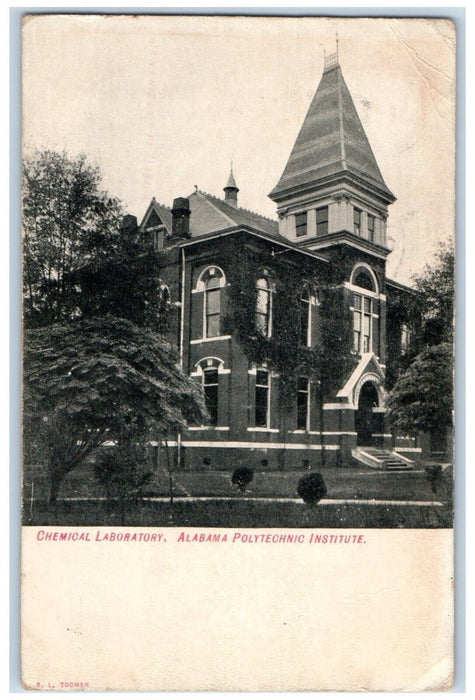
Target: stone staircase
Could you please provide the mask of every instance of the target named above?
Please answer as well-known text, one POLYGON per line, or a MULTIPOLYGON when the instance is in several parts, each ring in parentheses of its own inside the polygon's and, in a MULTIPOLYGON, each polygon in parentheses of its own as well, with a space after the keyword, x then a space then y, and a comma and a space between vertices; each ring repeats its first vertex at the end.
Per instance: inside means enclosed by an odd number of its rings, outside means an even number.
POLYGON ((414 467, 414 462, 396 452, 380 448, 360 446, 352 451, 353 458, 371 468, 389 471, 411 471, 414 467))

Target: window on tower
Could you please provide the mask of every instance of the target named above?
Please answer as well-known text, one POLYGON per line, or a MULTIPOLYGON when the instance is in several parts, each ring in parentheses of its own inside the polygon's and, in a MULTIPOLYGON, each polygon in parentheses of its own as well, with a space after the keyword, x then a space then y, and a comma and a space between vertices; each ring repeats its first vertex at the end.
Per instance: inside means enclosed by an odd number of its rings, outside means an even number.
POLYGON ((303 212, 295 215, 295 219, 296 225, 296 236, 299 237, 307 235, 307 212, 303 212))
POLYGON ((351 277, 351 283, 353 288, 351 309, 353 314, 353 347, 354 351, 360 354, 367 353, 373 351, 377 353, 378 343, 377 334, 374 338, 374 333, 377 333, 375 323, 378 318, 378 302, 377 279, 373 272, 368 266, 358 265, 354 270, 351 277))
POLYGON ((359 236, 361 233, 361 210, 360 210, 355 207, 353 211, 353 225, 354 233, 359 236))
POLYGON ((328 206, 316 209, 316 213, 317 231, 317 235, 324 235, 328 233, 328 206))
POLYGON ((375 217, 372 215, 368 214, 367 218, 367 222, 368 238, 371 242, 374 242, 375 228, 375 217))

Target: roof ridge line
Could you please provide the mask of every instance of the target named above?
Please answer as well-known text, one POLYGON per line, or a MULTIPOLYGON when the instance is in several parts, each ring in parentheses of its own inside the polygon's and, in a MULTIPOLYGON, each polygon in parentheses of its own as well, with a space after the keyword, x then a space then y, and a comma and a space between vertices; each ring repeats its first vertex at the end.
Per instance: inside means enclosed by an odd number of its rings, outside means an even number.
MULTIPOLYGON (((278 223, 278 219, 273 219, 257 212, 240 206, 232 207, 237 211, 242 211, 254 214, 273 223, 278 223)), ((199 190, 197 191, 202 194, 211 197, 228 206, 230 206, 224 199, 220 198, 215 195, 199 190)))
MULTIPOLYGON (((341 69, 337 71, 338 89, 338 110, 339 124, 340 146, 340 150, 341 158, 343 165, 344 169, 346 169, 346 160, 345 137, 345 133, 343 121, 343 110, 342 89, 341 80, 342 76, 341 69)), ((337 66, 339 68, 338 63, 337 66)))
MULTIPOLYGON (((224 217, 231 223, 234 225, 238 225, 236 221, 233 218, 217 208, 215 204, 213 202, 209 202, 211 206, 218 210, 219 214, 224 217)), ((210 194, 200 190, 195 190, 197 191, 193 194, 201 194, 199 195, 206 197, 204 198, 209 197, 212 199, 218 199, 218 201, 223 201, 213 195, 210 194)))
POLYGON ((170 207, 157 201, 154 203, 156 204, 161 207, 162 207, 167 210, 171 212, 172 212, 172 207, 170 207))

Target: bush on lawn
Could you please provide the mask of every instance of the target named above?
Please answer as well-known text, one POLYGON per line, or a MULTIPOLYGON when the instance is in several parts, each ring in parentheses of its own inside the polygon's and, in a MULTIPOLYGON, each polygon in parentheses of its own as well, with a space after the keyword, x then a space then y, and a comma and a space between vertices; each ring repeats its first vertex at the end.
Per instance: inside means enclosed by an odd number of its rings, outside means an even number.
POLYGON ((94 475, 97 481, 102 487, 108 500, 109 509, 114 509, 114 505, 118 504, 120 512, 121 524, 125 525, 125 515, 126 505, 136 504, 143 493, 143 489, 150 481, 153 474, 150 467, 148 450, 146 444, 124 441, 123 443, 108 449, 99 454, 94 469, 94 475))
POLYGON ((442 472, 442 465, 429 465, 425 467, 425 476, 431 487, 432 492, 436 495, 442 483, 443 479, 442 472))
POLYGON ((247 486, 250 484, 254 477, 254 472, 251 468, 247 467, 241 467, 236 469, 233 473, 232 478, 232 484, 237 485, 241 492, 245 491, 247 486))
POLYGON ((317 504, 327 493, 327 489, 321 474, 317 472, 313 472, 304 475, 299 481, 297 489, 298 494, 306 504, 312 506, 317 504))

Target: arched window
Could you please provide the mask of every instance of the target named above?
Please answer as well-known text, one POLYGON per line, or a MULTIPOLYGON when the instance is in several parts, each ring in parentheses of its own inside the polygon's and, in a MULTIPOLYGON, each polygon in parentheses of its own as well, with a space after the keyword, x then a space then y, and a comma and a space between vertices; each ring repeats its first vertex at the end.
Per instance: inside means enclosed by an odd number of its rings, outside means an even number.
POLYGON ((219 375, 230 372, 224 369, 222 360, 215 357, 209 357, 201 360, 195 365, 196 371, 192 372, 191 376, 200 378, 205 399, 205 403, 210 417, 208 421, 208 425, 217 426, 219 422, 219 375))
POLYGON ((353 291, 353 300, 352 304, 353 320, 353 349, 360 354, 372 352, 373 348, 373 333, 374 319, 378 318, 377 291, 377 280, 375 275, 369 266, 363 265, 359 265, 353 271, 351 278, 352 286, 361 289, 361 292, 357 291, 353 291), (366 290, 370 294, 365 294, 366 290))
POLYGON ((357 269, 353 278, 353 283, 354 285, 370 291, 375 291, 374 283, 372 278, 368 270, 364 268, 357 269))
POLYGON ((223 271, 218 266, 210 266, 203 271, 198 280, 196 291, 204 291, 203 318, 203 336, 207 338, 220 336, 221 330, 221 288, 225 286, 225 279, 223 271))
POLYGON ((256 317, 256 325, 259 331, 266 337, 270 337, 272 329, 271 327, 272 321, 272 290, 270 282, 267 276, 262 276, 256 281, 257 294, 256 317))

